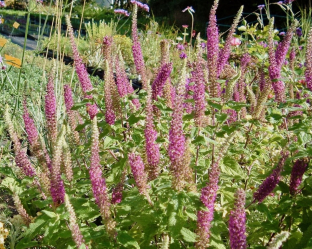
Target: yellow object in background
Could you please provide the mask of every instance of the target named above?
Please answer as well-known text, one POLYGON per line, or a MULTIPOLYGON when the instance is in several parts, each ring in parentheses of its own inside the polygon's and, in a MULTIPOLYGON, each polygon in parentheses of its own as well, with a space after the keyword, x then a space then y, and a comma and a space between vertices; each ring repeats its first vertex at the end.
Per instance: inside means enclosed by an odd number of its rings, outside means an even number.
POLYGON ((6 44, 7 40, 4 38, 0 38, 0 47, 2 47, 6 44))
POLYGON ((21 68, 21 60, 19 59, 5 54, 4 56, 7 64, 11 65, 18 68, 21 68))
POLYGON ((13 26, 16 30, 20 25, 18 22, 14 22, 13 25, 13 26))
POLYGON ((1 221, 0 223, 0 249, 5 249, 4 245, 4 241, 7 237, 9 234, 9 233, 8 229, 4 228, 4 225, 1 221))
POLYGON ((2 18, 0 18, 0 24, 3 24, 4 23, 4 19, 2 18))

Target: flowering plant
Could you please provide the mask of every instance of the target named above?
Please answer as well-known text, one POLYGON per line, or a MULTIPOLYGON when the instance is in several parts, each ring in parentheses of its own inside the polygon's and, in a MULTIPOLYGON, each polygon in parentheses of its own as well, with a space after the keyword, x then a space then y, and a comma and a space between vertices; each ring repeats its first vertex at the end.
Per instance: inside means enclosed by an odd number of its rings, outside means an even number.
POLYGON ((64 84, 56 79, 55 68, 50 71, 42 98, 44 112, 39 120, 33 110, 34 92, 29 91, 24 95, 20 112, 6 104, 4 116, 6 128, 12 144, 11 160, 5 161, 0 171, 5 176, 0 185, 11 193, 15 208, 21 217, 23 229, 15 248, 47 247, 58 248, 235 248, 291 247, 306 248, 310 243, 311 225, 309 221, 312 190, 310 159, 312 155, 311 145, 312 29, 309 33, 305 51, 298 50, 298 41, 294 35, 298 24, 294 20, 282 40, 274 30, 274 20, 259 30, 244 23, 243 35, 234 35, 242 15, 241 7, 224 41, 221 45, 216 16, 218 4, 216 0, 210 11, 206 43, 198 35, 195 43, 179 49, 168 39, 163 39, 158 43, 160 56, 152 67, 146 60, 144 46, 137 27, 138 1, 133 1, 132 24, 131 30, 133 65, 129 70, 138 77, 136 84, 131 80, 121 51, 113 49, 115 45, 114 36, 106 35, 101 41, 104 70, 104 79, 95 79, 90 77, 78 51, 70 19, 66 17, 69 38, 74 60, 75 80, 64 84), (239 47, 231 47, 237 38, 240 42, 239 47), (23 118, 22 124, 13 121, 19 116, 23 118), (307 82, 305 86, 297 82, 303 79, 307 82), (39 130, 38 122, 45 124, 39 130), (267 47, 260 45, 267 40, 267 47))

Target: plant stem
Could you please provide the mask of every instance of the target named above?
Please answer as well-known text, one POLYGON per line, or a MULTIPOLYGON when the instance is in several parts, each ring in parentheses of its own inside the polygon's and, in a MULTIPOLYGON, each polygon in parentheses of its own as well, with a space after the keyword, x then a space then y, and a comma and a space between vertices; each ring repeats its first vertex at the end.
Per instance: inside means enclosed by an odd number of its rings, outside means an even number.
POLYGON ((21 62, 21 66, 19 72, 18 81, 16 89, 17 93, 16 102, 12 115, 14 115, 16 110, 17 107, 18 109, 18 104, 19 104, 18 100, 19 98, 21 75, 23 67, 25 53, 27 41, 28 31, 30 19, 30 10, 28 10, 27 16, 26 27, 24 41, 22 56, 21 62))

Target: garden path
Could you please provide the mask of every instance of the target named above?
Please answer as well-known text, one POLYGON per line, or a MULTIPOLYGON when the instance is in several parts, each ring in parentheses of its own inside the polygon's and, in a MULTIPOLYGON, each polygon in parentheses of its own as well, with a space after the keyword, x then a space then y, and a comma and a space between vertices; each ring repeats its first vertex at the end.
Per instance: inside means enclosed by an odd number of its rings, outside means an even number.
MULTIPOLYGON (((24 37, 15 36, 11 36, 4 34, 0 32, 0 34, 6 38, 6 39, 10 39, 12 43, 16 44, 22 47, 24 46, 24 37)), ((27 50, 35 50, 37 47, 37 42, 36 40, 28 39, 27 38, 26 49, 27 50)))

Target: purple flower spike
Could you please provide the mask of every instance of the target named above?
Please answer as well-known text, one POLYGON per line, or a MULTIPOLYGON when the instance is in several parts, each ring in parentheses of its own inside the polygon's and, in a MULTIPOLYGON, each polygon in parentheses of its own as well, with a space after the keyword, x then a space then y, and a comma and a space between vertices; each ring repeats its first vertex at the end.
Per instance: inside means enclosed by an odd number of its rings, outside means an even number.
POLYGON ((172 70, 172 63, 164 63, 161 67, 152 85, 152 98, 153 100, 157 100, 158 96, 162 96, 164 86, 167 80, 170 76, 170 74, 172 70))
POLYGON ((120 97, 124 97, 128 93, 128 89, 129 81, 127 77, 126 73, 117 55, 115 60, 116 76, 116 80, 118 92, 120 96, 120 97))
MULTIPOLYGON (((87 94, 87 92, 94 90, 85 66, 83 63, 78 51, 74 38, 73 29, 68 16, 66 16, 66 21, 68 29, 68 32, 72 49, 73 53, 73 56, 75 64, 75 69, 83 91, 84 95, 84 97, 88 99, 92 99, 93 97, 92 96, 87 94)), ((87 110, 89 111, 90 109, 90 113, 88 112, 88 113, 91 119, 97 114, 98 110, 96 104, 90 105, 90 103, 88 107, 87 105, 87 110)))
POLYGON ((91 164, 89 169, 89 173, 92 186, 93 196, 95 197, 96 203, 102 210, 102 205, 109 206, 109 202, 108 201, 106 184, 105 180, 102 176, 102 171, 100 163, 99 148, 99 133, 97 125, 97 120, 95 117, 92 122, 92 138, 91 159, 91 164))
POLYGON ((299 192, 298 189, 299 185, 300 185, 304 174, 308 166, 308 164, 305 159, 300 159, 295 162, 292 169, 290 183, 290 193, 293 195, 297 194, 299 192))
POLYGON ((246 228, 246 223, 245 202, 245 194, 244 190, 240 189, 236 192, 236 200, 234 206, 235 208, 231 212, 229 220, 229 225, 230 243, 231 249, 243 249, 247 248, 246 235, 245 236, 246 228))
POLYGON ((52 143, 55 143, 57 138, 57 126, 56 99, 54 91, 54 79, 52 75, 53 74, 53 72, 49 78, 49 80, 47 86, 47 92, 45 98, 45 111, 47 126, 50 138, 52 143))
POLYGON ((65 194, 65 190, 63 181, 61 178, 61 166, 62 146, 62 140, 60 136, 55 144, 53 154, 51 166, 51 183, 50 190, 53 201, 55 206, 57 206, 64 202, 65 194))
POLYGON ((122 200, 122 194, 123 186, 122 184, 118 184, 113 190, 112 195, 112 204, 117 204, 121 202, 122 200))
POLYGON ((136 183, 138 189, 141 194, 146 195, 147 193, 147 176, 144 170, 144 164, 142 158, 134 153, 130 153, 128 156, 129 158, 129 162, 134 179, 136 183))
POLYGON ((309 32, 307 43, 306 52, 306 63, 305 78, 306 84, 308 89, 312 90, 312 27, 309 32))
POLYGON ((272 192, 279 182, 280 180, 280 174, 283 169, 284 164, 289 154, 288 152, 282 152, 281 154, 282 156, 277 167, 274 169, 270 176, 267 177, 259 187, 259 188, 254 194, 254 200, 259 202, 260 203, 272 192))
POLYGON ((270 33, 268 41, 269 45, 269 59, 270 63, 269 70, 269 75, 272 81, 272 86, 274 90, 275 94, 275 100, 278 102, 284 102, 285 100, 285 85, 283 81, 279 80, 281 76, 281 69, 286 57, 286 55, 289 49, 293 34, 293 33, 295 29, 296 23, 295 21, 287 32, 286 35, 283 40, 278 46, 276 51, 274 51, 273 30, 273 23, 271 23, 271 25, 269 33, 270 33))
POLYGON ((37 143, 39 138, 37 128, 36 128, 33 120, 29 115, 27 107, 26 100, 24 100, 24 108, 23 121, 24 119, 25 128, 28 138, 29 143, 31 146, 35 146, 37 143))
POLYGON ((219 179, 220 171, 218 163, 214 163, 211 167, 211 170, 209 174, 209 181, 206 187, 201 190, 201 196, 200 198, 202 202, 206 207, 209 210, 207 211, 202 210, 198 212, 197 217, 197 234, 199 238, 196 244, 196 248, 205 248, 208 246, 210 235, 211 223, 213 219, 214 213, 214 204, 216 199, 218 188, 218 183, 219 179))
POLYGON ((25 150, 21 149, 17 151, 16 150, 15 161, 16 165, 21 168, 26 176, 32 177, 36 175, 36 174, 35 170, 31 164, 31 163, 26 154, 25 150))

